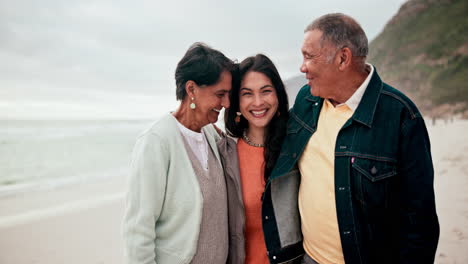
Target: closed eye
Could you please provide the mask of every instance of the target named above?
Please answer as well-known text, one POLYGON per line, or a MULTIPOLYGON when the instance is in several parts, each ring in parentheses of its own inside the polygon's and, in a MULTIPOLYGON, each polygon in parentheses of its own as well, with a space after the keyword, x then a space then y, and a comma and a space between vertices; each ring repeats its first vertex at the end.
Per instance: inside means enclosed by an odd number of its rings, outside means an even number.
POLYGON ((223 98, 224 97, 226 93, 219 93, 215 95, 219 98, 223 98))
POLYGON ((240 91, 240 96, 252 95, 253 94, 251 89, 247 88, 241 88, 240 91))

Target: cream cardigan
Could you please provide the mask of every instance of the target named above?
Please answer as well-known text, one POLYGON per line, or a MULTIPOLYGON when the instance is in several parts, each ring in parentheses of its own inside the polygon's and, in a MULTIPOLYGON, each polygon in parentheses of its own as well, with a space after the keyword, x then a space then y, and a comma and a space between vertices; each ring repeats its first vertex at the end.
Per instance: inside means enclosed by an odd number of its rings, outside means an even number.
MULTIPOLYGON (((171 114, 167 114, 154 124, 138 138, 133 153, 123 226, 123 230, 126 264, 175 264, 190 263, 196 251, 201 220, 203 199, 196 176, 184 146, 176 120, 171 114)), ((216 142, 219 136, 211 124, 203 128, 208 140, 208 144, 213 150, 218 161, 220 160, 216 142)))

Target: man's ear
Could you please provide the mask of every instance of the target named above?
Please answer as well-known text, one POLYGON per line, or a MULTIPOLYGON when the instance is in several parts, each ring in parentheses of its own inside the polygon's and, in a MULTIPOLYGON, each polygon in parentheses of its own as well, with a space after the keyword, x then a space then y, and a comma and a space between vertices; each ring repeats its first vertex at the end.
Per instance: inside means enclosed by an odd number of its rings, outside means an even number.
POLYGON ((351 64, 352 60, 352 54, 351 50, 347 47, 342 47, 338 53, 337 59, 339 64, 339 70, 343 71, 344 70, 348 68, 351 64))
POLYGON ((191 98, 195 97, 194 94, 194 92, 196 84, 194 81, 190 80, 186 82, 185 87, 186 92, 189 97, 191 98))

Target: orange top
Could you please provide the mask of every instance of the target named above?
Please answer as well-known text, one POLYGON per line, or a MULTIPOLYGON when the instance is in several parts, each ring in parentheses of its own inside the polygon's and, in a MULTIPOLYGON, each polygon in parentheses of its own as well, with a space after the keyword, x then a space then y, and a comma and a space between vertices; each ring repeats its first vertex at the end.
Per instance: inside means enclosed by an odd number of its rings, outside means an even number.
POLYGON ((263 234, 261 209, 262 203, 261 199, 265 188, 264 171, 264 147, 256 147, 248 145, 243 139, 238 139, 237 148, 238 153, 242 191, 246 219, 245 220, 245 227, 246 255, 245 264, 269 264, 266 247, 263 234))

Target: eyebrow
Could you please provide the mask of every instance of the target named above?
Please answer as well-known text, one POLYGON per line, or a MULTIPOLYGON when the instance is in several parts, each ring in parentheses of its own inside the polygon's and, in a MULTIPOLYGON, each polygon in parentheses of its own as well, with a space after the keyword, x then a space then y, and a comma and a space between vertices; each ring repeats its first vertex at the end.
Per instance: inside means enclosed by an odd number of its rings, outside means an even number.
POLYGON ((274 88, 272 85, 268 84, 263 86, 259 89, 270 88, 274 88))
POLYGON ((214 93, 229 93, 229 90, 226 90, 222 89, 224 90, 219 90, 214 93))
MULTIPOLYGON (((260 86, 260 90, 267 88, 274 88, 272 85, 268 84, 265 85, 261 87, 260 86)), ((252 91, 252 89, 246 87, 242 87, 240 90, 240 91, 245 90, 252 91)))

